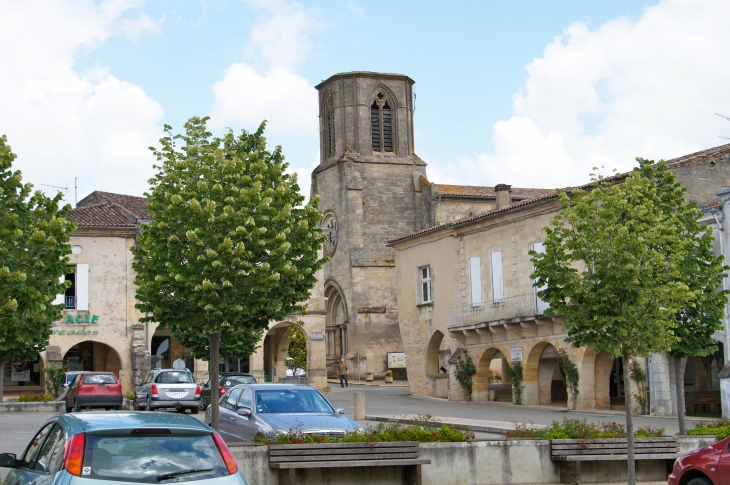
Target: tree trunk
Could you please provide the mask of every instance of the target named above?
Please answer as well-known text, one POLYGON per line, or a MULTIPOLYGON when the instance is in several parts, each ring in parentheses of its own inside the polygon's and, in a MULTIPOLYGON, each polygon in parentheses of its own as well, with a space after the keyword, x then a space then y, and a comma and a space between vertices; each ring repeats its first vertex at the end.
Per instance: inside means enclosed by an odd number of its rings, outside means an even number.
POLYGON ((0 403, 2 403, 4 395, 4 367, 5 363, 4 362, 0 362, 0 403))
POLYGON ((623 355, 623 370, 624 386, 626 413, 627 447, 627 485, 635 485, 636 481, 635 471, 634 448, 633 414, 632 407, 631 379, 630 378, 630 355, 623 355))
POLYGON ((677 413, 679 425, 679 435, 682 436, 686 435, 686 410, 684 384, 684 376, 688 357, 673 356, 675 376, 675 386, 677 406, 677 413))
POLYGON ((219 431, 219 391, 220 387, 219 366, 219 349, 221 337, 221 331, 209 334, 210 364, 210 371, 211 407, 211 426, 217 431, 219 431))

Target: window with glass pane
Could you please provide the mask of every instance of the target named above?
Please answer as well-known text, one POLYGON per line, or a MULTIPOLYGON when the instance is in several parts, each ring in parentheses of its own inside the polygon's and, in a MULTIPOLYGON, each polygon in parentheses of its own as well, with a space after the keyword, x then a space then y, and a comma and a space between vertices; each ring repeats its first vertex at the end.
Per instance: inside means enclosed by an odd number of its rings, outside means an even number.
POLYGON ((433 297, 432 290, 432 280, 431 276, 430 267, 421 267, 421 303, 428 303, 432 302, 433 297))

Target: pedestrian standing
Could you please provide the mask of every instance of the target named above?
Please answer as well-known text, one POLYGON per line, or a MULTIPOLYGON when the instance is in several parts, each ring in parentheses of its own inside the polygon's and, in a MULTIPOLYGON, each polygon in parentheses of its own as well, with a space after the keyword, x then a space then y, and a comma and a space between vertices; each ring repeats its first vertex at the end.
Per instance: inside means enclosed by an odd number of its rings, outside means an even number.
POLYGON ((340 381, 341 387, 349 387, 348 384, 348 369, 345 363, 345 359, 340 359, 339 369, 338 370, 340 381))

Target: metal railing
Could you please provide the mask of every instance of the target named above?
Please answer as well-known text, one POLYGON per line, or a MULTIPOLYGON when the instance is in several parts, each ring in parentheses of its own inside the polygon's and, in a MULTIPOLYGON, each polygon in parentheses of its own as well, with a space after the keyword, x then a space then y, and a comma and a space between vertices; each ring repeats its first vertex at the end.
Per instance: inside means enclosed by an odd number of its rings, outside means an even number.
POLYGON ((65 296, 65 307, 68 309, 75 309, 76 307, 76 297, 74 296, 65 296))
POLYGON ((527 294, 504 298, 500 300, 492 300, 476 303, 471 303, 456 307, 449 308, 449 327, 457 327, 506 319, 531 316, 542 314, 550 305, 536 297, 535 293, 527 294))

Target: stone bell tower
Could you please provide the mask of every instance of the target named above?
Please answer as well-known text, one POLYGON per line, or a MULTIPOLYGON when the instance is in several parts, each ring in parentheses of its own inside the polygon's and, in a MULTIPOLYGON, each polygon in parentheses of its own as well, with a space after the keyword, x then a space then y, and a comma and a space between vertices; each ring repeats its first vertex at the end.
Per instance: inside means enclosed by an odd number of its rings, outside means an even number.
MULTIPOLYGON (((312 193, 320 196, 319 208, 323 213, 322 225, 329 231, 323 253, 331 259, 324 266, 322 283, 326 298, 326 334, 328 373, 334 375, 338 359, 345 356, 352 379, 370 370, 377 376, 388 370, 387 352, 403 352, 397 316, 395 263, 393 251, 385 245, 388 240, 424 228, 430 219, 428 207, 421 199, 420 176, 426 176, 426 165, 414 152, 413 123, 413 80, 404 75, 367 72, 351 72, 333 75, 316 87, 319 92, 320 147, 321 163, 312 173, 312 193)), ((394 371, 397 379, 405 371, 394 371)))

